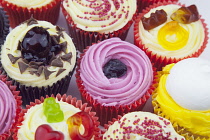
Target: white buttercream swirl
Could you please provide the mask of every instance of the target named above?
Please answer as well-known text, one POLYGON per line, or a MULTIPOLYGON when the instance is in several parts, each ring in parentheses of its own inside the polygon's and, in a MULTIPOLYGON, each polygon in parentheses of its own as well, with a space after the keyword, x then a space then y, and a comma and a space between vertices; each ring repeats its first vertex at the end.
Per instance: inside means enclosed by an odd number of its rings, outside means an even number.
POLYGON ((65 9, 69 14, 76 25, 79 28, 86 31, 96 32, 105 33, 116 31, 122 28, 131 20, 132 20, 133 16, 136 11, 136 0, 63 0, 63 5, 65 9))
POLYGON ((35 8, 44 6, 56 0, 4 0, 14 4, 18 6, 29 8, 35 8))

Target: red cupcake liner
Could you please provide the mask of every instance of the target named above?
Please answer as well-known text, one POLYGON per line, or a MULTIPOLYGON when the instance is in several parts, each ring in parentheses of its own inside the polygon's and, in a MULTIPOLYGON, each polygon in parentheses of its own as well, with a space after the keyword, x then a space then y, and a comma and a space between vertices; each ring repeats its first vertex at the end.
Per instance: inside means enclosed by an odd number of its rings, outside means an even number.
POLYGON ((117 118, 118 115, 122 115, 129 112, 138 111, 142 110, 146 102, 150 97, 153 91, 156 87, 157 86, 156 73, 157 73, 155 68, 153 66, 153 81, 151 85, 147 91, 141 98, 136 100, 136 101, 129 105, 122 105, 118 107, 114 106, 103 106, 102 103, 101 103, 96 100, 92 98, 91 94, 89 94, 86 90, 82 80, 80 76, 80 65, 82 58, 85 54, 85 53, 88 49, 88 48, 84 50, 84 53, 80 54, 80 57, 77 62, 76 75, 75 73, 76 81, 77 85, 80 92, 82 101, 88 103, 88 105, 92 106, 94 111, 96 112, 96 114, 99 118, 101 125, 107 124, 108 122, 109 121, 113 119, 111 118, 117 118))
POLYGON ((32 8, 22 7, 9 2, 5 0, 1 0, 0 3, 4 8, 7 12, 8 16, 9 14, 10 26, 13 28, 20 24, 21 23, 27 20, 32 16, 36 19, 39 20, 43 20, 51 22, 53 24, 55 24, 57 22, 59 14, 60 8, 60 6, 61 0, 55 0, 48 4, 44 6, 37 8, 32 8))
POLYGON ((12 93, 16 101, 17 106, 16 113, 16 117, 14 119, 14 123, 12 125, 11 129, 7 132, 0 135, 0 140, 5 140, 10 137, 13 133, 14 129, 16 125, 15 124, 17 123, 19 116, 20 113, 22 108, 21 107, 22 103, 21 98, 19 95, 20 91, 16 90, 16 86, 12 85, 12 81, 9 81, 7 77, 5 76, 7 75, 2 75, 0 70, 0 80, 2 81, 8 86, 12 93))
POLYGON ((64 95, 58 94, 56 96, 52 94, 51 96, 46 95, 46 97, 41 97, 40 100, 36 99, 35 102, 30 102, 30 105, 28 105, 27 104, 26 109, 22 109, 22 110, 19 117, 18 122, 16 124, 17 127, 14 129, 14 133, 13 138, 14 140, 18 140, 17 135, 19 129, 22 124, 22 121, 24 121, 24 116, 27 111, 32 107, 39 104, 43 103, 45 98, 53 97, 58 99, 58 101, 62 101, 72 105, 75 107, 80 109, 80 110, 85 112, 89 114, 94 122, 94 140, 99 140, 100 134, 100 129, 98 127, 100 124, 99 120, 98 122, 98 117, 95 116, 96 113, 91 111, 92 109, 92 108, 87 106, 87 103, 85 103, 83 104, 81 100, 77 100, 74 96, 74 98, 71 96, 69 95, 68 97, 65 93, 64 95))
POLYGON ((136 13, 134 14, 133 19, 128 22, 124 27, 116 31, 111 32, 106 34, 105 33, 91 32, 85 31, 79 28, 78 29, 76 25, 74 22, 71 17, 68 13, 63 6, 63 4, 61 4, 62 10, 63 13, 67 23, 69 30, 70 35, 73 39, 73 41, 78 51, 79 50, 81 52, 88 46, 92 45, 93 43, 97 43, 98 41, 102 41, 106 39, 114 37, 118 37, 122 40, 125 40, 127 36, 129 30, 132 24, 136 17, 136 13))
POLYGON ((143 10, 143 13, 139 13, 134 23, 134 44, 143 50, 147 55, 150 59, 153 64, 154 62, 154 66, 158 69, 156 70, 161 70, 162 68, 168 64, 175 63, 179 62, 179 61, 187 58, 198 57, 199 57, 206 47, 208 42, 209 37, 208 36, 209 32, 208 31, 207 24, 206 24, 204 19, 200 19, 202 23, 204 28, 205 36, 203 44, 197 51, 190 55, 186 56, 182 58, 168 57, 154 53, 147 48, 142 42, 140 38, 139 32, 139 23, 141 19, 144 15, 150 11, 150 9, 160 6, 164 5, 173 4, 181 5, 181 4, 174 2, 168 1, 170 2, 157 3, 150 6, 143 10))
POLYGON ((151 5, 155 4, 153 3, 164 2, 170 2, 168 1, 174 2, 178 2, 178 0, 137 0, 137 8, 139 13, 141 13, 143 9, 144 9, 150 6, 151 5))

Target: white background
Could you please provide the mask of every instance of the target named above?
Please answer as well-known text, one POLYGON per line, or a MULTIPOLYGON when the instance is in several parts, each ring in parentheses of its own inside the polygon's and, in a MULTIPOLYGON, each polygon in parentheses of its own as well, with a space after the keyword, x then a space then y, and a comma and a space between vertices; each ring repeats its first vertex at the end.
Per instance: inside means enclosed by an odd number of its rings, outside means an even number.
MULTIPOLYGON (((188 6, 192 4, 195 4, 197 7, 200 14, 207 24, 209 26, 207 26, 210 30, 210 0, 180 0, 178 1, 182 4, 186 4, 184 5, 188 6)), ((67 94, 70 95, 74 96, 72 97, 77 97, 77 99, 80 99, 80 95, 76 84, 75 77, 73 74, 71 81, 67 94)), ((67 27, 66 22, 61 11, 60 12, 60 16, 57 25, 58 25, 66 29, 67 33, 68 32, 68 28, 67 27)), ((210 61, 210 43, 208 43, 207 47, 203 53, 199 56, 210 61)), ((131 43, 133 43, 133 25, 130 29, 127 37, 126 40, 127 41, 131 43)), ((151 98, 146 104, 143 110, 152 112, 153 111, 151 103, 151 98)))

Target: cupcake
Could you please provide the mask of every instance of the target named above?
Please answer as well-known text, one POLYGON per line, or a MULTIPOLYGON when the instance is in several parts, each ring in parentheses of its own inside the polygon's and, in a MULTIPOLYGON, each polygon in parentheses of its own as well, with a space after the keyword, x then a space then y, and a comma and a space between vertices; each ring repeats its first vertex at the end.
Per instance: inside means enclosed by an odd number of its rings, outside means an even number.
POLYGON ((19 95, 19 91, 16 90, 16 86, 14 86, 10 83, 13 83, 7 79, 5 75, 0 74, 0 119, 0 140, 5 140, 11 134, 14 127, 17 122, 19 114, 21 110, 21 99, 19 95))
POLYGON ((63 94, 67 91, 71 77, 73 73, 76 61, 76 50, 71 38, 67 34, 61 27, 55 26, 48 22, 44 21, 39 21, 32 18, 18 26, 9 33, 3 46, 2 47, 1 56, 2 68, 4 72, 15 84, 21 92, 22 99, 24 104, 29 104, 29 102, 38 99, 42 96, 48 95, 55 94, 59 93, 63 94))
POLYGON ((110 140, 112 139, 119 140, 165 140, 163 139, 170 140, 185 140, 185 138, 184 137, 179 135, 174 129, 170 121, 162 117, 160 117, 152 113, 148 112, 130 112, 132 113, 125 114, 123 117, 119 116, 120 117, 107 125, 105 125, 106 131, 103 136, 103 140, 110 140))
POLYGON ((69 29, 70 34, 74 42, 77 49, 81 52, 88 46, 92 45, 92 43, 95 43, 100 40, 101 41, 108 38, 114 37, 118 37, 125 41, 129 29, 133 22, 135 16, 136 10, 136 0, 122 1, 104 0, 100 1, 80 0, 63 0, 61 6, 62 4, 62 10, 67 22, 69 29))
POLYGON ((154 3, 162 2, 166 1, 165 2, 171 1, 172 2, 178 2, 178 0, 137 0, 137 8, 139 13, 141 13, 143 9, 145 9, 151 5, 155 4, 154 3))
POLYGON ((182 6, 174 2, 166 2, 162 3, 155 4, 146 9, 143 13, 140 13, 135 21, 134 28, 134 41, 136 45, 146 52, 146 53, 155 66, 159 71, 164 66, 171 63, 175 63, 183 59, 193 57, 197 57, 203 52, 206 47, 208 36, 207 38, 208 31, 203 19, 201 19, 197 9, 196 5, 182 6))
POLYGON ((112 38, 103 41, 97 44, 91 46, 81 54, 78 64, 76 76, 76 81, 83 100, 91 105, 96 112, 102 125, 112 119, 117 117, 117 115, 121 115, 125 113, 137 110, 141 110, 153 90, 154 76, 152 65, 150 61, 144 52, 134 45, 127 42, 123 41, 118 38, 112 38))
POLYGON ((176 130, 187 139, 194 140, 200 139, 205 140, 210 139, 210 105, 209 101, 210 97, 209 95, 210 87, 210 64, 207 60, 199 58, 189 58, 178 62, 178 63, 174 64, 170 64, 166 66, 160 74, 159 83, 158 87, 155 91, 153 97, 153 104, 155 113, 159 115, 169 119, 173 123, 176 130))
POLYGON ((3 8, 0 7, 0 47, 4 42, 5 40, 7 35, 9 32, 9 22, 8 17, 4 11, 3 8))
POLYGON ((9 16, 10 24, 11 27, 14 28, 24 21, 29 19, 33 16, 35 18, 39 20, 43 20, 51 22, 53 24, 55 24, 57 22, 59 14, 61 0, 2 0, 0 1, 0 5, 2 5, 7 12, 9 16))
POLYGON ((99 127, 98 129, 99 122, 98 122, 94 112, 91 112, 91 108, 86 106, 88 104, 82 104, 81 100, 76 100, 76 98, 72 98, 72 96, 68 96, 64 95, 62 97, 59 93, 56 98, 52 97, 41 98, 41 100, 37 100, 26 107, 26 109, 22 110, 20 118, 13 138, 16 140, 29 140, 27 139, 34 140, 39 140, 43 139, 46 140, 50 139, 61 140, 71 140, 88 139, 86 140, 98 139, 99 133, 99 127))

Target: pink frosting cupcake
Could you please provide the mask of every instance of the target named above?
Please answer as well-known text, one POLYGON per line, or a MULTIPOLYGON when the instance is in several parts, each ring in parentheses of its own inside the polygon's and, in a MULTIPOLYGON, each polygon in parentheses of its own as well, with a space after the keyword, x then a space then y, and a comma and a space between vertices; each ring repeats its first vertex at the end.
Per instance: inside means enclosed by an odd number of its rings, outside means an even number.
POLYGON ((77 72, 76 76, 77 80, 77 84, 81 93, 81 95, 84 101, 89 103, 94 109, 99 117, 101 124, 108 123, 106 122, 119 114, 125 113, 136 110, 141 109, 146 101, 150 96, 151 92, 153 89, 152 87, 154 76, 152 65, 150 61, 143 51, 142 51, 134 45, 127 42, 123 41, 118 38, 112 38, 103 41, 97 44, 91 46, 82 54, 78 64, 77 72))

